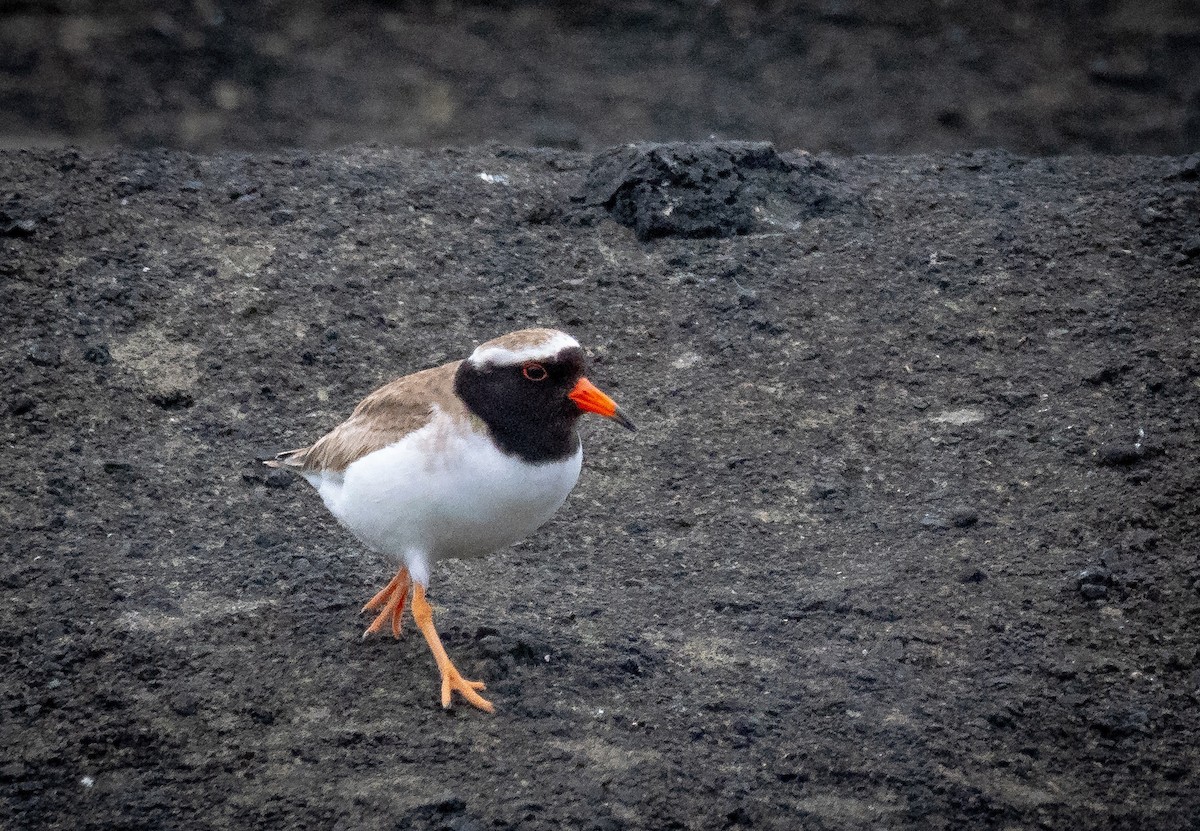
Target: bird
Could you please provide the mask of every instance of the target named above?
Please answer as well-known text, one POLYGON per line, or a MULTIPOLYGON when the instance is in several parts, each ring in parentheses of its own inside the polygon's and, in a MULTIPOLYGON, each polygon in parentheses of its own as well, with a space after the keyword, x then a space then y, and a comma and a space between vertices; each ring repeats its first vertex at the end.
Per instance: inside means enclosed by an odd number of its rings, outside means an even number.
POLYGON ((485 682, 465 679, 448 656, 435 627, 427 595, 433 565, 445 558, 479 558, 521 540, 549 521, 576 484, 582 465, 582 442, 576 425, 585 413, 594 413, 634 431, 635 425, 608 395, 586 378, 586 354, 576 338, 558 329, 529 327, 481 343, 467 358, 402 376, 373 391, 357 405, 350 417, 309 446, 276 454, 264 464, 301 475, 316 490, 330 514, 363 545, 397 564, 395 576, 365 604, 361 612, 377 614, 362 636, 366 638, 390 624, 393 637, 401 637, 404 610, 410 595, 412 617, 426 640, 441 675, 441 705, 449 709, 453 692, 478 709, 493 713, 494 705, 480 694, 485 682))

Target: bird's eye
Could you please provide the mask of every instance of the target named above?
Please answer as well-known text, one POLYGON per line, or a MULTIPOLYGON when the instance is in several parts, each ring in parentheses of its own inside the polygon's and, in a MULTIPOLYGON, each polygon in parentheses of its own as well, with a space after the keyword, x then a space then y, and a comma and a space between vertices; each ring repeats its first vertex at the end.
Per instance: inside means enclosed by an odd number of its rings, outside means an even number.
POLYGON ((523 364, 522 373, 526 379, 537 382, 545 380, 548 376, 548 372, 542 364, 534 362, 523 364))

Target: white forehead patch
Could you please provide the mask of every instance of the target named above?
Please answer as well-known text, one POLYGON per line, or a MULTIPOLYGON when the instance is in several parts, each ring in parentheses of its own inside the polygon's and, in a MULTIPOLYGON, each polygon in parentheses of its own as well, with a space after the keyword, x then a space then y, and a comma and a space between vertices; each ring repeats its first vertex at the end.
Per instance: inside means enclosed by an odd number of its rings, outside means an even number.
POLYGON ((561 331, 555 331, 552 336, 540 342, 516 349, 494 344, 483 344, 474 351, 468 360, 473 366, 496 365, 514 366, 532 360, 545 360, 553 357, 566 348, 579 348, 580 344, 575 338, 561 331))

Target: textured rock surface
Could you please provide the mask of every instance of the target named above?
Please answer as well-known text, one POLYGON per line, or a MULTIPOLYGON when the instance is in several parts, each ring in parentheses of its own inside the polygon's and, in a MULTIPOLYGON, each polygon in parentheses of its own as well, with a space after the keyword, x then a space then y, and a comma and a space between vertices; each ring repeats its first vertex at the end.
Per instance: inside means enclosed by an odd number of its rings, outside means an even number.
POLYGON ((1026 159, 1000 153, 817 160, 863 207, 763 233, 643 242, 599 208, 581 214, 577 197, 594 160, 584 154, 492 148, 474 151, 192 156, 168 153, 0 153, 0 202, 7 222, 29 223, 0 237, 4 465, 0 567, 0 825, 11 828, 896 828, 1039 827, 1185 828, 1200 822, 1197 414, 1200 410, 1200 274, 1187 248, 1199 213, 1194 159, 1026 159), (466 673, 487 678, 498 715, 438 708, 435 668, 421 639, 360 641, 359 607, 390 573, 335 526, 307 485, 279 488, 253 457, 312 440, 386 378, 460 356, 485 337, 531 323, 562 325, 591 347, 595 377, 640 424, 635 435, 590 422, 583 480, 559 517, 529 542, 480 562, 445 564, 432 585, 448 647, 466 673))
POLYGON ((688 238, 721 237, 776 230, 794 230, 801 222, 820 215, 850 210, 858 201, 839 182, 829 167, 807 154, 780 154, 770 143, 731 141, 694 143, 632 144, 599 154, 591 165, 580 199, 588 207, 603 207, 615 221, 633 229, 642 241, 669 236, 688 238))

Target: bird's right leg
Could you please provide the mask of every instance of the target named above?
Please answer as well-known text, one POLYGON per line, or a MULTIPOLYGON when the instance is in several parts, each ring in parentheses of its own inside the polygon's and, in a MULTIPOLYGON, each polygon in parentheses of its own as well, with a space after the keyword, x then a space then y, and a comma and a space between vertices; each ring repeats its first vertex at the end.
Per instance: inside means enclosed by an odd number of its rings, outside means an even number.
POLYGON ((383 608, 363 634, 364 638, 380 630, 390 618, 393 636, 399 639, 402 627, 402 617, 409 588, 409 573, 406 567, 401 566, 394 578, 365 605, 361 612, 374 611, 383 608))
POLYGON ((482 681, 471 681, 463 678, 447 654, 434 625, 432 615, 432 609, 425 596, 425 588, 419 583, 414 583, 413 616, 418 626, 424 635, 434 657, 442 677, 441 703, 444 709, 451 705, 451 694, 455 690, 472 705, 489 713, 494 712, 493 704, 479 695, 478 690, 486 689, 482 681))

